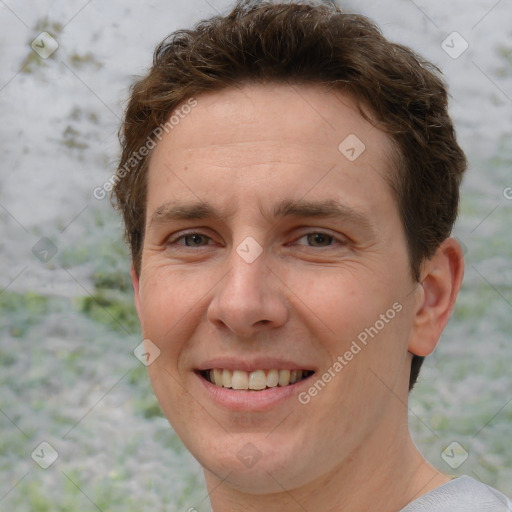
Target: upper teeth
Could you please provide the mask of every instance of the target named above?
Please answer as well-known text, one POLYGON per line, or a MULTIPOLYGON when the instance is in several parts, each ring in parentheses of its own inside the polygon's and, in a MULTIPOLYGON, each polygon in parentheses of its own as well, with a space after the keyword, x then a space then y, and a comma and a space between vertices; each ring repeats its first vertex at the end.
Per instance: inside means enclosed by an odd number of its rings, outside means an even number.
POLYGON ((286 369, 280 370, 276 369, 266 370, 257 370, 252 372, 248 372, 240 370, 215 369, 205 371, 207 378, 213 383, 218 386, 240 390, 261 390, 267 387, 286 386, 294 383, 302 379, 304 373, 308 372, 304 370, 290 370, 286 369))

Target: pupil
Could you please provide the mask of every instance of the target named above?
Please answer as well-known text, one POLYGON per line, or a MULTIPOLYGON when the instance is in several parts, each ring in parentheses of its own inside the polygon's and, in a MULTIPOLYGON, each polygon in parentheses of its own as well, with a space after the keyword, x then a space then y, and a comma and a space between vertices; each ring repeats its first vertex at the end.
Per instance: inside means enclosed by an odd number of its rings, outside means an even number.
POLYGON ((327 235, 320 233, 314 233, 313 235, 309 235, 311 236, 310 241, 313 241, 313 243, 317 243, 321 245, 328 245, 328 244, 324 242, 328 242, 330 237, 327 235))
POLYGON ((190 245, 200 245, 201 241, 201 239, 202 235, 197 234, 195 235, 190 235, 192 236, 188 237, 192 239, 192 244, 190 245))

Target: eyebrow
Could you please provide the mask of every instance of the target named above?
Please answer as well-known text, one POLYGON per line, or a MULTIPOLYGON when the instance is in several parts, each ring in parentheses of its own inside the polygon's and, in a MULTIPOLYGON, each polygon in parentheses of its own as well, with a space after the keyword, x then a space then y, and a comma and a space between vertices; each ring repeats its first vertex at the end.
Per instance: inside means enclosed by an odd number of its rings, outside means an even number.
MULTIPOLYGON (((348 206, 333 200, 312 201, 285 199, 273 207, 272 214, 274 218, 300 217, 323 218, 339 218, 357 224, 371 234, 375 234, 375 227, 368 217, 363 213, 348 206)), ((226 223, 231 216, 223 214, 211 205, 205 202, 198 201, 193 203, 171 202, 163 204, 156 209, 150 218, 149 225, 158 224, 179 220, 197 220, 213 218, 226 223)))

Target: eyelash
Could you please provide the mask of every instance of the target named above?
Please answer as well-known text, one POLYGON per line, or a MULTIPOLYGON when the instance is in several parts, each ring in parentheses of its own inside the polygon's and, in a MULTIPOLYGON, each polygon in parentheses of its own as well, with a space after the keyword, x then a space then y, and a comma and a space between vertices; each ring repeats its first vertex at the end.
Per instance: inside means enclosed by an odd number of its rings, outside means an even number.
MULTIPOLYGON (((305 237, 312 235, 317 235, 317 234, 325 236, 331 239, 332 243, 326 246, 313 246, 309 245, 306 247, 312 247, 323 248, 332 247, 336 241, 340 245, 346 245, 345 241, 341 240, 334 236, 322 231, 311 231, 306 233, 305 233, 296 240, 297 241, 305 237)), ((195 246, 190 246, 183 244, 178 244, 177 242, 183 239, 197 235, 212 240, 212 238, 205 234, 200 232, 189 232, 181 235, 177 238, 173 240, 171 239, 166 242, 167 246, 176 245, 184 247, 188 247, 193 248, 195 246)), ((199 249, 206 246, 197 246, 195 248, 199 249)))

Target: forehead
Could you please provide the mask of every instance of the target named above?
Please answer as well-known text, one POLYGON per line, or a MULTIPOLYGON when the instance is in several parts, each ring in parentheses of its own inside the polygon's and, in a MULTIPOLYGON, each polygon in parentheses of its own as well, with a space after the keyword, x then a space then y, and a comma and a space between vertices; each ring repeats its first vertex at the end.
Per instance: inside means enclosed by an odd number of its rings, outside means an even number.
POLYGON ((296 201, 302 194, 321 195, 328 189, 346 196, 351 195, 354 203, 363 201, 377 203, 390 198, 390 191, 387 180, 393 164, 391 139, 362 116, 355 102, 348 96, 338 91, 329 91, 320 85, 246 84, 241 87, 206 93, 196 97, 197 105, 181 112, 179 106, 175 112, 173 128, 158 143, 151 156, 148 179, 148 216, 171 196, 181 198, 217 201, 227 199, 231 206, 240 205, 241 197, 261 195, 268 198, 288 192, 296 201))

